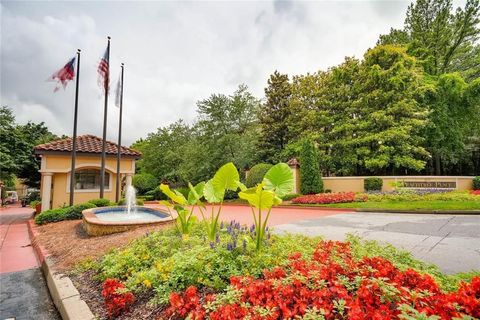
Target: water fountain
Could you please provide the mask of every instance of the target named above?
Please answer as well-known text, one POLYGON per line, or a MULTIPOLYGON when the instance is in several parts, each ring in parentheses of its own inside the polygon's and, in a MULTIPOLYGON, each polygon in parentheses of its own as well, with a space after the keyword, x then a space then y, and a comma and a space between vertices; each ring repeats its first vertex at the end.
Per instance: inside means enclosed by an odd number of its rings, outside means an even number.
POLYGON ((129 185, 131 186, 127 186, 125 194, 126 206, 126 212, 127 214, 136 213, 136 190, 133 186, 129 185))
POLYGON ((125 206, 105 207, 89 209, 83 211, 83 225, 88 235, 95 236, 121 232, 141 226, 150 225, 163 224, 174 220, 168 213, 154 208, 142 206, 137 206, 136 201, 136 189, 132 186, 127 186, 125 193, 125 206))

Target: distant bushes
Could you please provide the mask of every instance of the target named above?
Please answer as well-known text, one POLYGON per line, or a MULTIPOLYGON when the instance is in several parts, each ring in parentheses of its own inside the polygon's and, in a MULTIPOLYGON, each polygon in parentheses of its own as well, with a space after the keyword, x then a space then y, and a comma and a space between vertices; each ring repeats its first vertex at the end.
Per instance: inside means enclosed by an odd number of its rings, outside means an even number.
POLYGON ((262 163, 261 163, 252 167, 249 172, 246 178, 245 183, 248 188, 250 188, 255 186, 263 181, 263 178, 266 173, 272 166, 272 164, 262 163))
POLYGON ((161 191, 159 186, 156 186, 155 188, 145 193, 146 200, 166 200, 169 198, 161 191))
MULTIPOLYGON (((120 199, 117 203, 117 205, 121 206, 126 205, 126 199, 122 198, 124 199, 120 199)), ((137 199, 136 201, 136 205, 144 205, 144 200, 140 199, 137 199)))
POLYGON ((478 176, 474 178, 473 181, 473 190, 480 190, 480 176, 478 176))
POLYGON ((381 191, 383 185, 383 181, 381 178, 375 177, 364 178, 364 187, 365 191, 381 191))
POLYGON ((159 182, 157 178, 154 176, 150 174, 146 173, 143 173, 139 174, 135 174, 133 178, 133 185, 137 191, 139 195, 143 195, 147 192, 154 189, 158 186, 159 182))
POLYGON ((88 203, 94 204, 97 207, 104 207, 112 205, 112 203, 107 199, 100 198, 98 199, 93 199, 88 201, 88 203))
POLYGON ((41 213, 35 217, 35 223, 40 225, 48 223, 61 221, 68 220, 74 220, 82 218, 82 211, 88 209, 94 208, 97 206, 92 203, 89 202, 85 203, 79 204, 72 206, 55 209, 48 210, 41 213))

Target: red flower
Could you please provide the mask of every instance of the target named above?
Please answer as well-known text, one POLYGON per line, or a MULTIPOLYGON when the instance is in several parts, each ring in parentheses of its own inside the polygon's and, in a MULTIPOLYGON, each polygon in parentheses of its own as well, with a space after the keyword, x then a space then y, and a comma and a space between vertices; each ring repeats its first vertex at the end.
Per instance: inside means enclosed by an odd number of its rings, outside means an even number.
POLYGON ((128 310, 134 301, 134 296, 131 292, 127 291, 124 284, 115 279, 108 279, 103 283, 102 296, 104 297, 105 305, 109 317, 114 317, 118 316, 128 310))
POLYGON ((292 201, 292 203, 303 204, 325 204, 336 203, 355 202, 355 193, 351 192, 345 193, 341 192, 339 193, 323 193, 311 195, 306 195, 295 198, 292 201))

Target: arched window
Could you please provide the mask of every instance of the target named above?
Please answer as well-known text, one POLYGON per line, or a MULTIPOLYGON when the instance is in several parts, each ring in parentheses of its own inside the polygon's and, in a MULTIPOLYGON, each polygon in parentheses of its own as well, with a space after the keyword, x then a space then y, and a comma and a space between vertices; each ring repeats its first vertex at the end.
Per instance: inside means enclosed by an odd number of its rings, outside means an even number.
MULTIPOLYGON (((100 170, 92 169, 86 169, 82 170, 77 170, 75 173, 75 190, 93 190, 100 189, 100 181, 101 179, 100 170)), ((110 178, 109 173, 105 171, 105 183, 104 185, 105 189, 109 189, 110 178)))

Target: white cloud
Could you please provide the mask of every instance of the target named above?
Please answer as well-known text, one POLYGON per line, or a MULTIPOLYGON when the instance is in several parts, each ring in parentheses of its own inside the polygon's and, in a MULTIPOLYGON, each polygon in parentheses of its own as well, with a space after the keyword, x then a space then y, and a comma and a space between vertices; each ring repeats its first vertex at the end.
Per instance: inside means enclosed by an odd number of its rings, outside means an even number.
MULTIPOLYGON (((53 84, 44 80, 73 56, 77 48, 82 48, 80 95, 79 133, 102 134, 103 100, 97 81, 96 66, 106 46, 105 35, 112 35, 112 49, 111 58, 112 80, 117 81, 120 62, 125 62, 124 141, 128 144, 162 126, 181 118, 191 121, 196 117, 196 102, 214 93, 232 93, 241 82, 247 84, 255 95, 262 97, 267 78, 276 69, 291 75, 316 71, 340 63, 344 57, 353 55, 360 57, 367 48, 374 46, 379 34, 388 32, 391 27, 401 27, 408 2, 259 2, 34 2, 4 3, 1 8, 1 104, 12 106, 19 121, 44 121, 57 134, 71 134, 73 112, 74 84, 70 83, 66 90, 53 94, 53 84)), ((117 140, 118 109, 113 106, 113 94, 110 99, 108 130, 108 139, 117 140)))

